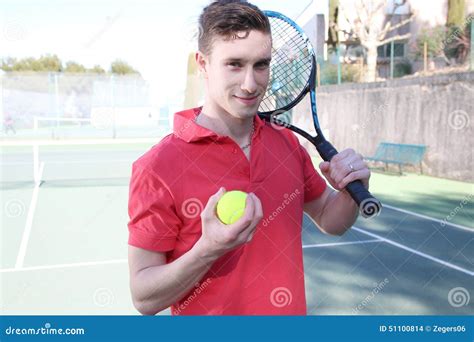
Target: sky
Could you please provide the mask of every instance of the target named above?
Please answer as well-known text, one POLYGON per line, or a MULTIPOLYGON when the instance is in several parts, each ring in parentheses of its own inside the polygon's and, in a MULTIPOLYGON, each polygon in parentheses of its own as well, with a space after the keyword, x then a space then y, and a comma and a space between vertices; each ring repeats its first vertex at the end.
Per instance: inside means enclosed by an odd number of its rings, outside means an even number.
MULTIPOLYGON (((0 57, 38 57, 45 54, 56 54, 64 62, 72 60, 89 67, 99 64, 107 70, 113 60, 122 59, 133 65, 150 84, 155 104, 165 103, 183 92, 185 86, 188 54, 196 49, 197 45, 193 36, 197 26, 197 19, 203 7, 208 4, 208 0, 77 0, 2 0, 0 6, 0 57)), ((251 2, 263 9, 268 9, 281 12, 290 17, 296 18, 312 0, 256 0, 251 2)))

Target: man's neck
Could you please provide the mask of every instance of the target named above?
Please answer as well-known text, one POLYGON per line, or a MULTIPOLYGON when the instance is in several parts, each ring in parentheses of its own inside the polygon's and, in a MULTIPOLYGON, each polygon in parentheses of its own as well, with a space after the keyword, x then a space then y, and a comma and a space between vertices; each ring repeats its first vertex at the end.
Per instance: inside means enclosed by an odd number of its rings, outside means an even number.
POLYGON ((250 140, 250 136, 254 126, 254 117, 243 119, 236 118, 225 112, 214 108, 208 105, 204 105, 201 112, 198 117, 196 123, 215 132, 216 133, 223 136, 229 136, 241 146, 247 144, 250 140))

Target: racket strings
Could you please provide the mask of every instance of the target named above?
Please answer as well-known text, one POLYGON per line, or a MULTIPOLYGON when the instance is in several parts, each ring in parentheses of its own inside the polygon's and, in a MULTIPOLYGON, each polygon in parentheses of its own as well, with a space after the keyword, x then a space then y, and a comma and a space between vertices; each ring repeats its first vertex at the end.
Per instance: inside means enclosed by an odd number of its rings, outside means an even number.
POLYGON ((273 47, 269 86, 260 106, 260 111, 266 112, 273 111, 288 105, 298 97, 305 89, 311 74, 312 66, 312 55, 308 48, 307 40, 295 28, 282 19, 270 17, 272 32, 273 47))

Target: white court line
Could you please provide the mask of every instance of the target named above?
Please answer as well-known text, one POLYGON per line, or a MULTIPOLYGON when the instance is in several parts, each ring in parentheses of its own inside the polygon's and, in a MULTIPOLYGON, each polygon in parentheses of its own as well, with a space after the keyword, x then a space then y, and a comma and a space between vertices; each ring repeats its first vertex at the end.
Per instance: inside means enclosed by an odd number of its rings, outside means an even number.
MULTIPOLYGON (((20 246, 15 265, 15 269, 20 269, 23 265, 30 234, 31 232, 35 210, 36 208, 40 184, 40 182, 36 182, 34 188, 28 212, 24 230, 20 246)), ((41 163, 38 172, 38 179, 41 179, 44 167, 44 163, 41 163)))
POLYGON ((384 242, 378 239, 373 239, 371 240, 356 241, 348 242, 332 243, 304 245, 303 244, 303 249, 308 248, 327 247, 338 246, 345 245, 349 245, 362 244, 376 242, 384 242))
POLYGON ((474 232, 474 228, 471 228, 446 221, 434 218, 424 215, 416 213, 403 209, 385 204, 383 204, 384 209, 385 207, 396 211, 402 212, 407 214, 434 221, 441 224, 446 225, 452 226, 458 228, 472 232, 474 232))
POLYGON ((360 228, 354 226, 350 229, 353 229, 361 233, 378 239, 389 244, 394 246, 405 250, 422 257, 433 261, 442 265, 458 271, 462 272, 471 276, 474 276, 474 271, 470 271, 454 264, 447 262, 443 260, 421 252, 391 240, 385 238, 376 234, 371 233, 364 230, 360 228))
MULTIPOLYGON (((46 161, 49 165, 52 164, 62 164, 60 165, 67 164, 91 164, 112 163, 130 163, 130 164, 135 161, 130 159, 131 160, 83 160, 61 161, 46 161)), ((26 165, 28 166, 32 164, 31 162, 13 162, 9 163, 0 163, 0 166, 19 166, 26 165)))
POLYGON ((161 138, 157 137, 158 138, 127 138, 115 139, 109 138, 85 140, 86 139, 76 139, 54 140, 32 140, 10 141, 0 141, 0 147, 11 146, 28 146, 37 145, 46 146, 69 145, 110 145, 131 143, 135 143, 139 144, 144 143, 158 143, 161 138))
POLYGON ((91 266, 111 264, 126 263, 128 259, 118 259, 116 260, 93 262, 72 263, 68 264, 49 265, 41 266, 27 267, 16 269, 18 268, 14 268, 0 269, 0 273, 7 273, 18 272, 29 271, 44 270, 64 268, 82 267, 87 266, 91 266))

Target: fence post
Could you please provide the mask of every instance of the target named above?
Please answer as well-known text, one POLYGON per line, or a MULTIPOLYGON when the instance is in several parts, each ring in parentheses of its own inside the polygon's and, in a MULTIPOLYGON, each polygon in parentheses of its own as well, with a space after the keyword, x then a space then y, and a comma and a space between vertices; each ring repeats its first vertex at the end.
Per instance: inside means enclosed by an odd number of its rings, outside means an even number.
POLYGON ((390 44, 391 48, 390 53, 390 78, 393 79, 394 69, 394 41, 392 40, 390 44))
POLYGON ((321 83, 320 76, 320 65, 321 64, 317 63, 316 64, 317 72, 316 70, 317 76, 317 86, 319 87, 321 83))
POLYGON ((340 45, 337 45, 336 53, 337 55, 337 84, 341 84, 341 71, 340 54, 340 45))
POLYGON ((110 78, 110 93, 111 97, 112 117, 112 124, 113 128, 112 137, 114 140, 116 137, 116 115, 115 96, 115 80, 114 75, 115 74, 111 73, 110 78))
POLYGON ((471 37, 470 44, 470 69, 473 70, 474 70, 474 18, 473 20, 471 16, 470 27, 470 39, 471 37))
POLYGON ((427 71, 427 42, 424 42, 424 73, 428 72, 427 71))

